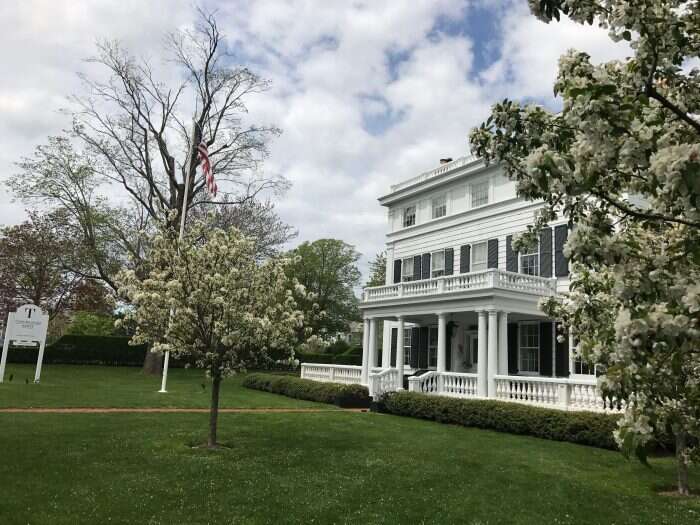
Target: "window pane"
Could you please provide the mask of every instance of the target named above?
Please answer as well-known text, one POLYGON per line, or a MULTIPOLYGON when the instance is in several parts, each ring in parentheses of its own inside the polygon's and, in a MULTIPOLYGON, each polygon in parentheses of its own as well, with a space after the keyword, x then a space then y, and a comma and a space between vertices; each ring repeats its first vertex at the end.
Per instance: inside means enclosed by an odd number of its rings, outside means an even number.
POLYGON ((403 226, 406 227, 414 225, 416 216, 416 210, 415 206, 409 206, 404 209, 403 220, 403 226))
POLYGON ((434 198, 432 202, 432 217, 437 218, 442 217, 446 215, 446 196, 442 196, 434 198))
POLYGON ((402 260, 402 281, 409 281, 413 280, 414 266, 414 260, 411 256, 410 258, 406 258, 402 260))
POLYGON ((539 372, 539 323, 525 323, 519 325, 519 371, 524 372, 539 372))
POLYGON ((478 271, 487 269, 487 245, 486 241, 481 243, 477 243, 472 246, 472 263, 471 267, 472 271, 478 271))
POLYGON ((484 205, 488 203, 489 184, 488 180, 484 182, 471 185, 471 206, 476 207, 484 205))

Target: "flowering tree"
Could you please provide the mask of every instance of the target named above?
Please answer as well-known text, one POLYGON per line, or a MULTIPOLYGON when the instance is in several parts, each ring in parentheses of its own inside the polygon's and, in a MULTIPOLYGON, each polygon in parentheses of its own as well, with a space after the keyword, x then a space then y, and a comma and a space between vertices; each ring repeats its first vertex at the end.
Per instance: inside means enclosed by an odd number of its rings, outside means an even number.
POLYGON ((547 23, 564 15, 580 24, 597 24, 608 29, 612 40, 629 40, 633 55, 625 60, 594 65, 587 54, 571 50, 561 58, 554 92, 562 98, 563 110, 555 115, 536 105, 523 105, 507 100, 495 105, 488 120, 470 133, 471 149, 486 159, 500 161, 509 177, 517 181, 519 195, 546 202, 531 229, 517 241, 516 248, 532 243, 539 227, 559 216, 567 216, 573 229, 564 251, 574 266, 569 296, 544 302, 544 311, 560 318, 578 340, 582 358, 603 364, 605 373, 599 380, 603 393, 624 400, 626 409, 615 436, 626 455, 634 451, 642 460, 654 434, 674 435, 678 464, 678 491, 688 495, 688 463, 699 457, 700 419, 700 82, 700 69, 690 67, 700 54, 700 3, 696 0, 530 0, 533 13, 547 23))
POLYGON ((303 316, 296 306, 295 295, 305 294, 301 286, 294 288, 285 273, 286 259, 272 258, 262 263, 258 261, 255 242, 245 237, 237 229, 206 231, 205 223, 192 228, 179 244, 167 228, 155 238, 148 260, 151 269, 144 279, 139 279, 134 271, 124 271, 119 277, 120 290, 135 307, 128 312, 125 322, 132 322, 137 326, 132 343, 151 343, 154 352, 171 351, 174 357, 185 357, 196 366, 206 369, 212 380, 212 387, 208 447, 217 447, 217 425, 220 385, 223 378, 242 370, 274 361, 292 359, 296 332, 302 324, 303 316))

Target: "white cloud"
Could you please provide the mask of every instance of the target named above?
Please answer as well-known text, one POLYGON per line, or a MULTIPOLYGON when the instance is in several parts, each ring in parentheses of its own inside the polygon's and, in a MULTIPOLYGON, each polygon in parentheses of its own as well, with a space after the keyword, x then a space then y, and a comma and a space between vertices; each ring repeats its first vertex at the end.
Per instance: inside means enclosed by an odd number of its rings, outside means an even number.
MULTIPOLYGON (((287 175, 294 187, 278 202, 283 218, 300 230, 302 240, 334 236, 352 243, 369 258, 382 248, 386 231, 386 213, 375 200, 395 182, 435 166, 440 157, 463 155, 467 150, 467 131, 486 117, 489 105, 502 96, 549 98, 558 56, 570 46, 584 48, 600 59, 621 56, 602 31, 565 24, 543 25, 521 8, 504 1, 494 9, 493 2, 471 2, 467 0, 373 1, 267 1, 211 2, 207 5, 218 9, 219 24, 232 43, 237 59, 273 81, 270 92, 249 99, 250 119, 258 123, 274 123, 284 131, 274 142, 265 171, 287 175), (500 30, 490 42, 474 42, 469 34, 449 35, 441 32, 438 20, 470 20, 473 3, 493 8, 501 19, 500 30), (475 44, 497 49, 501 58, 484 73, 473 70, 475 44)), ((0 18, 6 22, 0 45, 6 50, 4 64, 7 73, 0 82, 0 179, 14 172, 13 162, 69 123, 57 110, 65 104, 65 97, 81 89, 74 72, 88 68, 81 60, 94 53, 94 41, 99 38, 120 38, 131 50, 162 61, 161 38, 167 32, 192 22, 194 15, 190 0, 145 2, 130 0, 108 1, 92 4, 34 0, 0 7, 0 18)), ((3 193, 0 197, 0 223, 18 222, 22 217, 20 206, 9 207, 9 196, 3 193)))

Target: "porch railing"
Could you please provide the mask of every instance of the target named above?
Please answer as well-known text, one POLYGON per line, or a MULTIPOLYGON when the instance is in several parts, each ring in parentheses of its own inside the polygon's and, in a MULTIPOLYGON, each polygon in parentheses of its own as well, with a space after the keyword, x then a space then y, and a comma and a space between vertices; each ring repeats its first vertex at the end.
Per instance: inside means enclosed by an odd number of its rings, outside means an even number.
POLYGON ((361 384, 362 366, 328 364, 306 363, 301 363, 301 378, 324 382, 333 382, 347 384, 361 384))
POLYGON ((398 370, 394 368, 387 368, 377 372, 371 372, 369 376, 369 386, 368 384, 369 395, 375 400, 380 398, 383 394, 397 390, 398 382, 398 370))
POLYGON ((556 279, 523 274, 497 269, 487 270, 421 280, 405 282, 382 286, 365 288, 363 292, 363 302, 379 301, 403 297, 427 296, 492 288, 547 296, 556 293, 556 279))

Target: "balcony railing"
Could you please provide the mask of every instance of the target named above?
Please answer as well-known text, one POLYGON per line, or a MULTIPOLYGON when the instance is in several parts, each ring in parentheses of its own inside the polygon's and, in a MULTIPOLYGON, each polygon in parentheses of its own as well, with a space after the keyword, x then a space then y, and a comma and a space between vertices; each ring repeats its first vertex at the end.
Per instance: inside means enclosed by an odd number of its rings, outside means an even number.
POLYGON ((453 275, 376 287, 365 288, 363 292, 363 302, 379 301, 404 297, 427 296, 486 289, 499 289, 526 293, 543 296, 555 295, 556 291, 556 279, 523 274, 496 269, 489 270, 453 275))
POLYGON ((467 156, 461 157, 430 170, 391 186, 390 188, 392 192, 397 191, 440 175, 449 171, 463 167, 477 160, 477 157, 469 155, 467 156))

